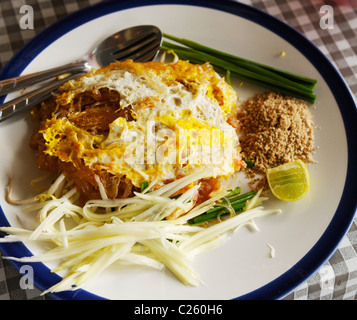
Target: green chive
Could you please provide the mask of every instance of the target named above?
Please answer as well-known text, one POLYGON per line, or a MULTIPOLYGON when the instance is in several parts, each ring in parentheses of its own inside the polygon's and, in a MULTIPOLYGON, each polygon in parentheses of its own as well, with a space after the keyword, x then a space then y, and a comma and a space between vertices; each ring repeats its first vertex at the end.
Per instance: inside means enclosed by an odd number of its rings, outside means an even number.
POLYGON ((193 63, 203 63, 208 62, 219 72, 226 72, 227 79, 230 83, 230 75, 251 83, 258 86, 266 88, 272 91, 291 96, 313 103, 315 102, 317 96, 313 93, 313 89, 316 84, 316 80, 310 78, 272 67, 246 59, 239 57, 208 47, 187 39, 180 38, 164 33, 164 37, 177 42, 185 46, 181 46, 165 41, 162 45, 163 50, 172 50, 182 59, 188 60, 193 63))
POLYGON ((236 188, 229 193, 224 199, 221 199, 222 205, 218 204, 213 207, 206 212, 200 215, 189 220, 188 223, 191 225, 196 225, 211 221, 227 215, 232 212, 225 206, 223 204, 224 201, 229 201, 229 204, 233 209, 236 214, 242 211, 246 205, 246 201, 250 199, 256 195, 255 191, 251 191, 240 195, 240 188, 236 188))

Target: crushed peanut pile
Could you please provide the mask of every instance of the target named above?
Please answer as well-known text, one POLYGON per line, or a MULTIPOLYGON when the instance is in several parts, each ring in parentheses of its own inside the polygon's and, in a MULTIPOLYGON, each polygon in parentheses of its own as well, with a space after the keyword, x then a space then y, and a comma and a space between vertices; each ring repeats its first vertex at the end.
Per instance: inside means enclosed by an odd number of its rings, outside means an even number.
POLYGON ((305 103, 294 98, 284 96, 274 93, 260 93, 245 101, 241 106, 238 117, 241 127, 241 133, 240 142, 242 150, 242 157, 253 166, 247 166, 246 171, 249 178, 255 178, 251 182, 251 187, 256 190, 263 187, 267 188, 265 173, 268 168, 272 168, 284 163, 299 159, 305 162, 313 162, 314 140, 313 129, 314 125, 310 111, 305 103), (262 177, 256 178, 256 174, 261 174, 262 177))

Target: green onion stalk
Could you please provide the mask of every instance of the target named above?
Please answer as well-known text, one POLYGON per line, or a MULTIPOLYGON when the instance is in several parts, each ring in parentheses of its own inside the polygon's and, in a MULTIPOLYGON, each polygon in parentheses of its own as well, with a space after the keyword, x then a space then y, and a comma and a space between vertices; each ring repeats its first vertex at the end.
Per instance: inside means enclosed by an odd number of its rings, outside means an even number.
POLYGON ((204 213, 193 218, 187 222, 191 225, 197 225, 215 220, 233 213, 232 212, 232 209, 236 215, 237 214, 243 211, 246 206, 248 200, 252 198, 256 195, 256 191, 251 191, 241 194, 240 194, 242 188, 238 187, 228 193, 227 196, 222 199, 215 205, 210 209, 204 213))
POLYGON ((265 88, 278 93, 290 96, 312 103, 316 101, 316 96, 313 91, 317 81, 313 79, 256 62, 217 50, 187 39, 180 38, 164 33, 164 37, 180 44, 178 45, 164 40, 162 44, 162 49, 167 51, 171 50, 175 52, 181 60, 188 60, 193 63, 197 63, 201 64, 208 62, 219 72, 226 73, 228 78, 232 76, 255 85, 265 88))

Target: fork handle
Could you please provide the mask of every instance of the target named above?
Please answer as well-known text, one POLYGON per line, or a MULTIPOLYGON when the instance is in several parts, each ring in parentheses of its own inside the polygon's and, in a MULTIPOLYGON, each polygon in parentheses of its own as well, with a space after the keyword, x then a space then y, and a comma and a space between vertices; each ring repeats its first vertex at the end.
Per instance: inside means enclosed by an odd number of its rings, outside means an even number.
POLYGON ((82 71, 69 75, 62 79, 51 82, 38 89, 14 99, 0 105, 0 123, 21 111, 27 110, 31 107, 43 101, 51 96, 53 92, 68 81, 78 77, 86 72, 82 71))
POLYGON ((69 73, 81 72, 85 72, 90 70, 89 64, 85 61, 80 61, 71 63, 58 67, 53 68, 43 71, 21 76, 11 78, 0 81, 0 96, 26 87, 43 81, 48 80, 57 76, 69 73))

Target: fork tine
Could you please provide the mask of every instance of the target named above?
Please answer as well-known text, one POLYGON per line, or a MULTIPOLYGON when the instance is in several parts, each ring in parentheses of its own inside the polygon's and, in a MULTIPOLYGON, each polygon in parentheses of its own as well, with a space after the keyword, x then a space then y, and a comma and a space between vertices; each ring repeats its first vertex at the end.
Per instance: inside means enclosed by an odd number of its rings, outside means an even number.
POLYGON ((122 61, 128 59, 144 59, 144 57, 149 56, 148 60, 153 59, 161 48, 162 36, 161 30, 154 26, 149 25, 143 26, 133 27, 123 30, 116 34, 114 34, 101 44, 95 57, 97 63, 102 66, 107 65, 115 61, 121 60, 122 61), (150 55, 150 50, 153 53, 150 55))
POLYGON ((120 42, 116 41, 117 42, 116 46, 111 49, 115 50, 120 51, 125 49, 129 47, 129 48, 139 44, 147 39, 152 39, 157 38, 157 34, 154 32, 150 30, 147 30, 149 31, 139 33, 134 36, 136 37, 131 37, 131 39, 130 40, 124 39, 120 42))
POLYGON ((137 61, 138 58, 148 54, 150 53, 154 53, 155 50, 155 54, 160 47, 161 41, 157 41, 157 37, 155 36, 151 36, 153 37, 148 38, 141 42, 136 44, 131 47, 126 48, 122 50, 116 51, 113 52, 112 55, 115 60, 124 60, 130 56, 133 60, 137 61))
MULTIPOLYGON (((156 56, 157 52, 158 52, 154 46, 155 50, 147 48, 145 49, 147 50, 140 50, 136 53, 131 55, 131 59, 136 62, 145 62, 151 60, 156 56)), ((122 59, 123 60, 126 58, 122 59)))
POLYGON ((130 46, 127 46, 127 45, 121 49, 113 50, 113 55, 118 55, 118 56, 122 55, 125 56, 129 54, 138 50, 140 50, 146 46, 150 45, 152 43, 160 43, 157 41, 157 37, 154 35, 152 34, 138 41, 132 42, 130 46))

